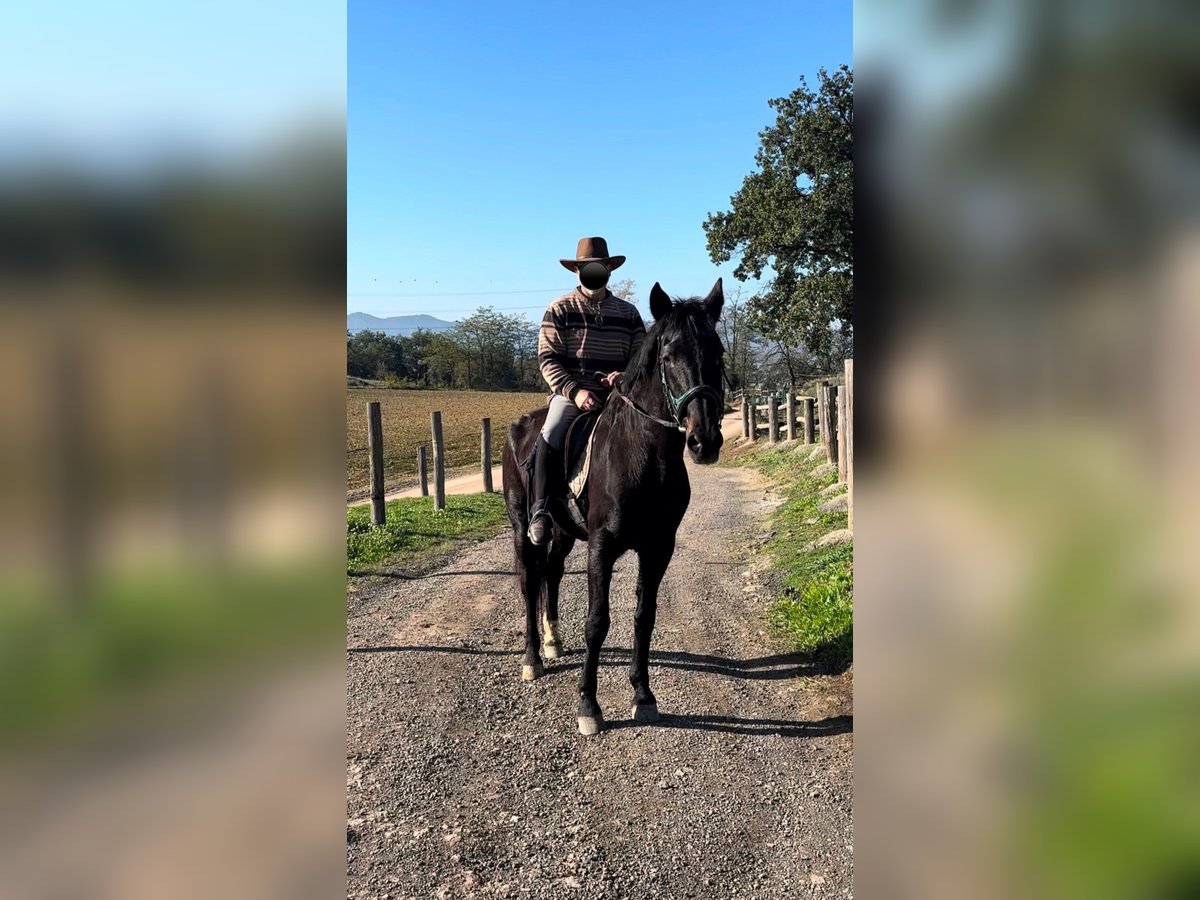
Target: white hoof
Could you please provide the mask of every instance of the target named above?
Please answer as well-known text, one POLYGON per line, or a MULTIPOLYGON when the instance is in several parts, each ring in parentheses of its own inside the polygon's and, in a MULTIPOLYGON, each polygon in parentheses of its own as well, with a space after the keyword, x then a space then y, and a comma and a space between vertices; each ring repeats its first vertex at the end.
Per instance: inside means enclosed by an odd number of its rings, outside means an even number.
POLYGON ((584 736, 593 736, 599 733, 603 725, 603 720, 602 716, 590 717, 580 716, 577 720, 580 734, 584 736))
POLYGON ((530 682, 540 678, 544 673, 543 665, 539 662, 532 665, 522 665, 522 680, 526 682, 530 682))
POLYGON ((656 703, 634 705, 631 709, 631 716, 635 721, 643 723, 650 723, 659 721, 659 715, 656 703))
POLYGON ((548 643, 543 645, 542 652, 543 658, 549 660, 556 660, 562 657, 562 645, 559 643, 548 643))

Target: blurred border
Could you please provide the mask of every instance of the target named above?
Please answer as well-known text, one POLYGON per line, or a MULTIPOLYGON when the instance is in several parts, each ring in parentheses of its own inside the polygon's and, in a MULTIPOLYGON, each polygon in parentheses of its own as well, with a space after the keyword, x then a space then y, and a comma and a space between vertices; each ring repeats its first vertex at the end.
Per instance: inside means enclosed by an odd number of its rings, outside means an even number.
POLYGON ((12 10, 6 17, 11 50, 0 66, 6 101, 0 120, 0 490, 0 892, 13 896, 329 897, 344 889, 344 561, 345 7, 341 4, 183 4, 12 10))
POLYGON ((856 483, 856 892, 862 897, 1179 897, 1200 895, 1200 772, 1197 767, 1200 625, 1197 616, 1196 363, 1200 332, 1198 99, 1200 91, 1200 19, 1193 3, 900 3, 856 3, 858 366, 862 474, 856 483))

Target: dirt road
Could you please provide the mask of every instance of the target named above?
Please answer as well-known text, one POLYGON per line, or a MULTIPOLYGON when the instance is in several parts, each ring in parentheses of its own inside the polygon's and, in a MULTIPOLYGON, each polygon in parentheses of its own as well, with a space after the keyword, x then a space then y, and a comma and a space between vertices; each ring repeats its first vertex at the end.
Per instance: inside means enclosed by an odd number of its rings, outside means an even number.
POLYGON ((746 583, 770 503, 751 471, 690 467, 694 495, 661 591, 651 656, 651 680, 663 719, 654 725, 635 724, 628 718, 631 690, 627 675, 637 561, 629 554, 617 566, 611 598, 612 624, 600 671, 598 695, 608 721, 599 737, 581 738, 574 722, 586 593, 585 549, 578 546, 568 562, 560 612, 566 655, 533 684, 520 681, 523 611, 512 570, 510 534, 475 545, 431 572, 353 579, 348 602, 348 896, 357 898, 570 897, 847 897, 851 892, 852 750, 849 676, 816 676, 805 659, 787 653, 763 633, 764 597, 746 583))

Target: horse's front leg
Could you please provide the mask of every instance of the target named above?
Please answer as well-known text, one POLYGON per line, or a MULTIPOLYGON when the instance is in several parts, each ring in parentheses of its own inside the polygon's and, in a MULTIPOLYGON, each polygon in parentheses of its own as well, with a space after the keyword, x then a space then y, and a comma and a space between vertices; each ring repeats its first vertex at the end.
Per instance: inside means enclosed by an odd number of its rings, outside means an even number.
POLYGON ((648 657, 656 615, 658 590, 674 550, 673 537, 668 543, 639 550, 639 572, 636 595, 637 603, 634 620, 633 650, 629 672, 629 678, 634 690, 631 712, 632 719, 639 722, 654 722, 659 718, 656 700, 649 687, 648 657))
POLYGON ((598 666, 601 648, 609 630, 610 620, 609 598, 612 572, 616 557, 611 536, 600 528, 589 538, 588 569, 589 603, 585 631, 586 653, 579 684, 578 727, 581 735, 596 735, 603 726, 603 716, 596 698, 598 666))

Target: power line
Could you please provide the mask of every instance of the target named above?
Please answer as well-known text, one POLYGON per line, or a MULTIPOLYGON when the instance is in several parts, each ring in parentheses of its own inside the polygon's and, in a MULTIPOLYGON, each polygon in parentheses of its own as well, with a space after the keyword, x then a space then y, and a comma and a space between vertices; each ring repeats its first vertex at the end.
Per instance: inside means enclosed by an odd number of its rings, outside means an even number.
MULTIPOLYGON (((514 306, 488 307, 493 310, 500 311, 539 310, 546 310, 547 304, 542 304, 528 306, 514 306)), ((369 314, 380 318, 420 315, 434 315, 434 313, 414 312, 374 313, 369 314)), ((436 314, 462 312, 476 312, 481 307, 465 307, 463 308, 441 308, 436 310, 436 314)))
POLYGON ((534 289, 507 291, 495 291, 473 292, 462 291, 440 292, 416 292, 412 293, 394 292, 362 292, 348 293, 347 297, 392 297, 396 298, 407 297, 463 296, 482 296, 562 292, 566 294, 567 290, 561 287, 549 289, 534 289))
MULTIPOLYGON (((543 304, 527 306, 510 306, 488 307, 495 311, 514 311, 545 310, 547 305, 543 304)), ((416 312, 405 312, 369 313, 377 318, 386 318, 403 316, 426 315, 434 315, 434 313, 416 312)), ((437 309, 436 314, 445 314, 463 312, 476 312, 480 307, 472 307, 468 308, 459 308, 437 309)), ((635 301, 627 301, 636 306, 639 306, 635 301)))

